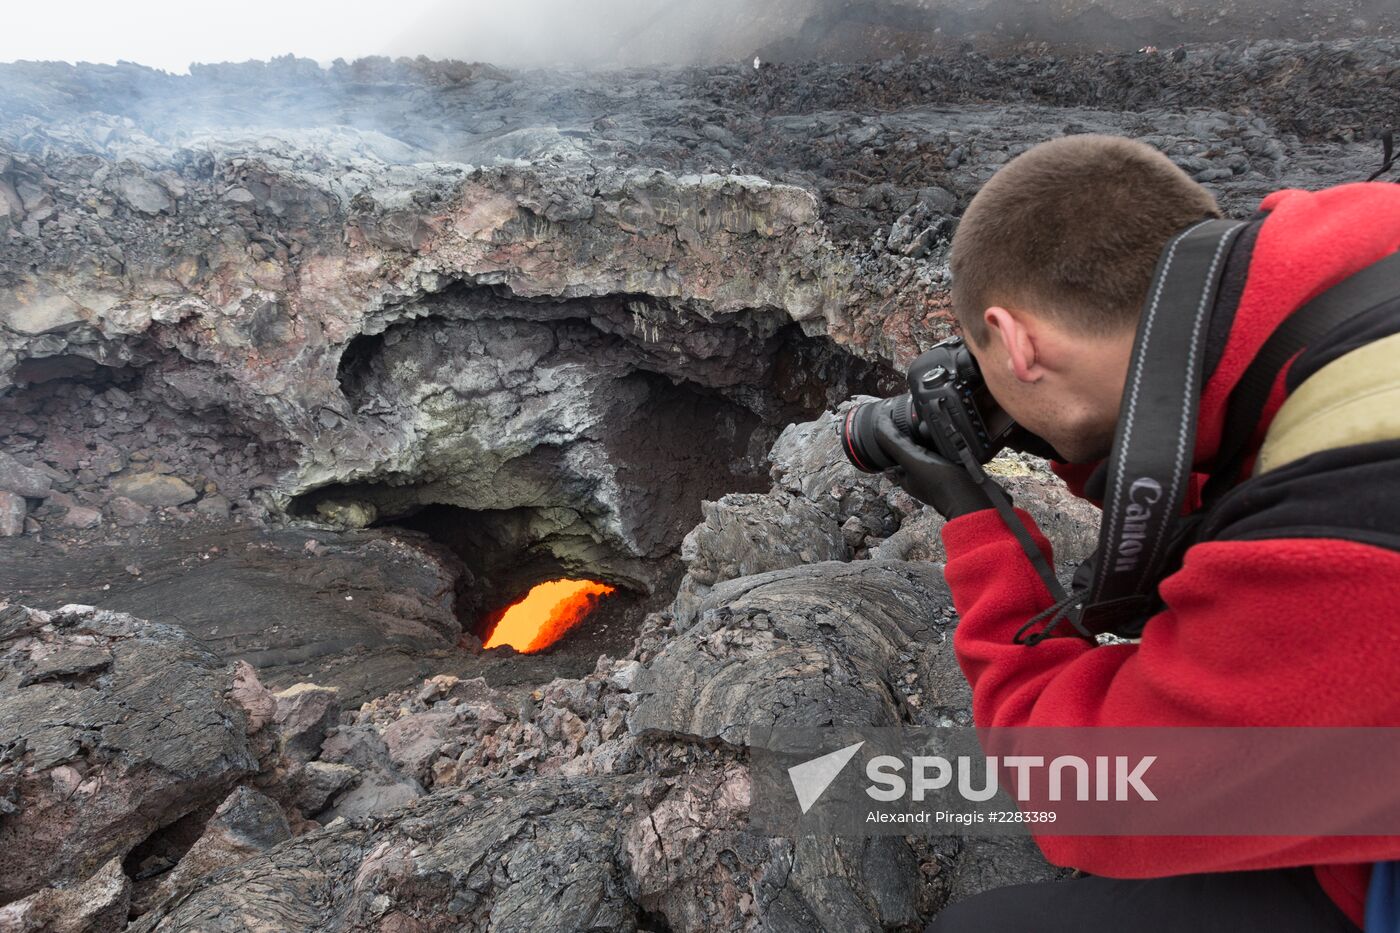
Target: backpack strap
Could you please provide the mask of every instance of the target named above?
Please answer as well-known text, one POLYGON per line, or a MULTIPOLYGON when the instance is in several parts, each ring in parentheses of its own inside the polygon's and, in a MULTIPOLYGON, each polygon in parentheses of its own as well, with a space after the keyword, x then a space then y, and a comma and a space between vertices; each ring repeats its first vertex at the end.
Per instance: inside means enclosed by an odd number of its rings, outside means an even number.
POLYGON ((1316 371, 1293 390, 1273 419, 1256 460, 1255 473, 1263 473, 1319 451, 1400 438, 1400 332, 1354 349, 1316 371))
POLYGON ((1222 433, 1222 446, 1203 492, 1203 500, 1207 506, 1235 484, 1250 453, 1250 445, 1280 371, 1300 352, 1328 331, 1355 317, 1372 311, 1400 295, 1400 253, 1392 253, 1331 287, 1296 310, 1271 334, 1248 367, 1232 394, 1222 433))

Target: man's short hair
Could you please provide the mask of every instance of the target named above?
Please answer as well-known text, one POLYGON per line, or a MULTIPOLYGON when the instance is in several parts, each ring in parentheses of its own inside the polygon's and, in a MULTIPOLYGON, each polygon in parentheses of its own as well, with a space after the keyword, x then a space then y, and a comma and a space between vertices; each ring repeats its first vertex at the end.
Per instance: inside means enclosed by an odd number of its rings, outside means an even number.
POLYGON ((1161 251, 1173 236, 1200 219, 1221 216, 1214 197, 1154 148, 1127 138, 1097 135, 1074 135, 1038 144, 1002 167, 971 201, 954 235, 951 253, 953 311, 966 334, 980 347, 986 339, 983 311, 992 305, 1017 306, 1055 317, 1063 325, 1083 334, 1106 335, 1136 324, 1161 251))

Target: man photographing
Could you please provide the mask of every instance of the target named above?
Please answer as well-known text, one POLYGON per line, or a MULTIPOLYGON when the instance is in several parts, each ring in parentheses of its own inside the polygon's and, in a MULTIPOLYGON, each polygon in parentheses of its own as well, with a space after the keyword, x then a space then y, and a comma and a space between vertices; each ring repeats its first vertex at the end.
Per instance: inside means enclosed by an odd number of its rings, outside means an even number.
MULTIPOLYGON (((972 200, 952 241, 953 308, 986 389, 1008 416, 1054 451, 1055 468, 1075 493, 1105 505, 1105 530, 1089 588, 1066 598, 1048 572, 1051 547, 1022 510, 1017 531, 974 465, 918 435, 920 417, 883 402, 846 430, 847 454, 897 466, 904 488, 945 515, 946 574, 960 618, 953 644, 972 691, 977 726, 1397 726, 1400 720, 1400 273, 1388 259, 1400 248, 1400 185, 1361 182, 1317 192, 1276 191, 1247 222, 1224 222, 1212 196, 1152 147, 1121 138, 1074 135, 1037 146, 1007 164, 972 200), (1141 640, 1101 645, 1088 635, 1123 630, 1141 640), (1123 466, 1155 457, 1163 469, 1142 476, 1123 466), (1179 378, 1186 392, 1149 392, 1166 377, 1179 378)), ((1038 836, 1048 860, 1093 877, 997 889, 948 907, 933 923, 934 931, 1354 931, 1379 917, 1377 879, 1400 857, 1398 838, 1347 836, 1092 837, 1038 836)))

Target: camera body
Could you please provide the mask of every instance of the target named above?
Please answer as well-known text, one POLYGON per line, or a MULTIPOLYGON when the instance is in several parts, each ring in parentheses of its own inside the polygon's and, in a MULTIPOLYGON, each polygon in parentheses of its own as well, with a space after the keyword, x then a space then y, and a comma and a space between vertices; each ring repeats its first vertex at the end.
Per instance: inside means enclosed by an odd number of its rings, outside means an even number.
POLYGON ((962 339, 955 337, 942 341, 915 359, 906 374, 910 392, 903 395, 854 406, 848 410, 840 426, 843 450, 853 465, 865 472, 879 472, 897 465, 878 445, 874 428, 883 410, 887 410, 895 426, 923 446, 954 463, 964 463, 964 449, 979 465, 987 462, 1009 443, 1018 426, 995 402, 985 384, 975 360, 962 339))

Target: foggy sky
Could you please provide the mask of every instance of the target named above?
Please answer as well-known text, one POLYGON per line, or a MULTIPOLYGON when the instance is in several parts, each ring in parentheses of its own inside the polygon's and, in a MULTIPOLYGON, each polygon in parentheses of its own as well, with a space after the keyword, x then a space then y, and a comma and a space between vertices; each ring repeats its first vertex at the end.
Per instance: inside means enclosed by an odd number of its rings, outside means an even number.
MULTIPOLYGON (((866 22, 904 23, 916 40, 947 22, 951 33, 964 28, 1015 41, 1035 38, 1082 39, 1128 50, 1176 35, 1175 41, 1212 41, 1275 34, 1306 38, 1332 21, 1365 33, 1375 21, 1392 34, 1400 20, 1395 0, 1240 0, 1217 11, 1172 0, 391 0, 237 0, 228 4, 180 0, 9 0, 0 14, 0 62, 28 59, 113 63, 121 58, 179 73, 192 62, 264 60, 290 54, 323 63, 377 55, 462 59, 510 66, 694 64, 744 60, 799 34, 810 21, 818 26, 811 47, 831 52, 833 45, 822 45, 821 23, 850 24, 858 35, 866 22)), ((835 36, 837 55, 845 52, 839 28, 835 36)))
POLYGON ((182 73, 190 63, 266 59, 290 53, 322 62, 382 54, 482 60, 507 65, 684 63, 743 54, 795 27, 810 10, 826 0, 398 0, 374 3, 327 0, 240 0, 236 3, 192 3, 187 0, 56 0, 8 4, 0 19, 0 61, 55 60, 109 63, 125 60, 182 73))

